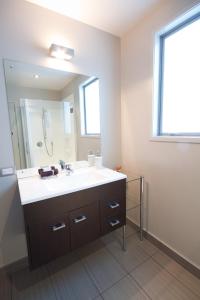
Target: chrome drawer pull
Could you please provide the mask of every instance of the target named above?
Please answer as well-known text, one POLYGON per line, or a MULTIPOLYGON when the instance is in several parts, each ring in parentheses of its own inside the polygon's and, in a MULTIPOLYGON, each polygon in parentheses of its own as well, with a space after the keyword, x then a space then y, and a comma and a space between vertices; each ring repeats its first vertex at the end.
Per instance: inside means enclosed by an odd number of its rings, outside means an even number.
POLYGON ((116 202, 114 203, 109 204, 109 208, 114 209, 120 206, 119 203, 116 202))
POLYGON ((78 217, 73 220, 75 222, 73 223, 78 223, 86 220, 87 218, 87 217, 83 215, 83 216, 78 217))
POLYGON ((53 226, 52 228, 54 232, 62 229, 66 227, 66 224, 64 223, 60 223, 58 224, 53 226))
POLYGON ((121 223, 120 222, 119 220, 112 220, 114 221, 110 221, 109 224, 113 227, 121 223))

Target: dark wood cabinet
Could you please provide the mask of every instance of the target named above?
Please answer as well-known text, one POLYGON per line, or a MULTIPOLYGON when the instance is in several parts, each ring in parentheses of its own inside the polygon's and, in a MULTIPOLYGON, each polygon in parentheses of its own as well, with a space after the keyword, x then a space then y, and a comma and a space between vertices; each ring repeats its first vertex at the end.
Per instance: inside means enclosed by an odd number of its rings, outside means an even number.
POLYGON ((29 245, 29 252, 30 256, 29 258, 31 267, 34 268, 40 265, 56 258, 63 255, 69 251, 70 247, 70 230, 69 223, 67 214, 56 218, 46 219, 38 223, 34 222, 28 225, 27 229, 29 245))
POLYGON ((71 243, 71 248, 74 249, 78 248, 84 244, 96 239, 100 236, 100 232, 99 211, 99 205, 98 201, 96 201, 88 206, 87 206, 77 209, 73 211, 69 214, 70 221, 71 243))
POLYGON ((27 241, 30 268, 33 269, 58 257, 64 255, 70 251, 75 249, 115 229, 125 225, 126 219, 126 179, 121 180, 65 195, 36 202, 24 205, 24 212, 27 241))

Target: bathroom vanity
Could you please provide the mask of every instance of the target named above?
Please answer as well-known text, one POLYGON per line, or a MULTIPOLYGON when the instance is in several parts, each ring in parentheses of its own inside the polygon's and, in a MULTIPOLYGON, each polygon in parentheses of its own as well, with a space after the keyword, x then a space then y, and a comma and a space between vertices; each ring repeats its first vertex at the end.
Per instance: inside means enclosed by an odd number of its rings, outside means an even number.
POLYGON ((4 60, 4 72, 5 76, 12 142, 20 196, 24 214, 28 253, 30 268, 35 268, 75 249, 117 228, 125 225, 126 205, 126 176, 105 168, 101 168, 100 157, 96 161, 96 167, 89 167, 87 161, 75 161, 79 157, 86 158, 92 150, 93 155, 101 153, 100 110, 101 102, 99 96, 99 79, 92 75, 77 74, 11 60, 4 60), (38 166, 52 166, 52 162, 58 162, 61 158, 65 162, 73 162, 72 168, 74 172, 67 176, 65 172, 61 172, 56 176, 42 180, 38 174, 38 166), (24 87, 18 81, 19 76, 24 83, 30 77, 29 86, 34 93, 28 93, 22 92, 24 87), (87 110, 88 95, 91 88, 94 94, 92 97, 95 104, 87 110), (12 97, 12 83, 11 76, 16 84, 17 95, 14 103, 12 97), (94 128, 87 128, 87 117, 91 119, 95 116, 94 128), (37 86, 33 73, 41 77, 37 86), (45 80, 43 80, 42 74, 45 74, 45 80), (35 95, 33 100, 31 94, 35 95))
POLYGON ((99 169, 89 167, 75 170, 73 174, 69 176, 65 174, 59 174, 56 178, 42 179, 37 175, 25 178, 18 179, 19 189, 24 212, 26 236, 27 240, 29 263, 31 270, 69 252, 87 243, 92 241, 105 234, 126 224, 126 175, 105 168, 99 169))

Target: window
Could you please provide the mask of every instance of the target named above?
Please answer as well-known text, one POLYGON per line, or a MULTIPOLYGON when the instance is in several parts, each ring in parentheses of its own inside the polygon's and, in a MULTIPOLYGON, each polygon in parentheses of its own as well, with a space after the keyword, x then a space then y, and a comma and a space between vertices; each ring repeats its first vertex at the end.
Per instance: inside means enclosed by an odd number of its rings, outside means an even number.
POLYGON ((158 34, 156 47, 157 67, 157 83, 155 87, 157 93, 156 112, 156 124, 155 135, 160 136, 200 136, 200 10, 199 9, 191 12, 183 18, 175 22, 158 34))
POLYGON ((81 134, 84 135, 100 135, 100 122, 99 101, 99 81, 96 77, 95 79, 91 80, 83 85, 81 87, 82 98, 81 105, 81 134))

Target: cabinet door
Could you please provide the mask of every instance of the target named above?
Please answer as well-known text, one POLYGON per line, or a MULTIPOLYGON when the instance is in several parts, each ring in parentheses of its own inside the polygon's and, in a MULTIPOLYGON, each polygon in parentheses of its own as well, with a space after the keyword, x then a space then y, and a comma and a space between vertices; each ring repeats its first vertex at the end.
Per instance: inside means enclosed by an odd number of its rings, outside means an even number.
POLYGON ((70 218, 71 240, 71 249, 75 249, 86 243, 87 243, 99 237, 100 233, 99 209, 98 205, 98 201, 94 202, 94 203, 76 210, 72 211, 70 214, 70 218))
POLYGON ((46 263, 55 258, 63 255, 69 251, 69 236, 70 238, 68 217, 66 214, 65 216, 49 219, 39 223, 32 223, 27 227, 29 252, 30 256, 30 265, 32 269, 46 263))

